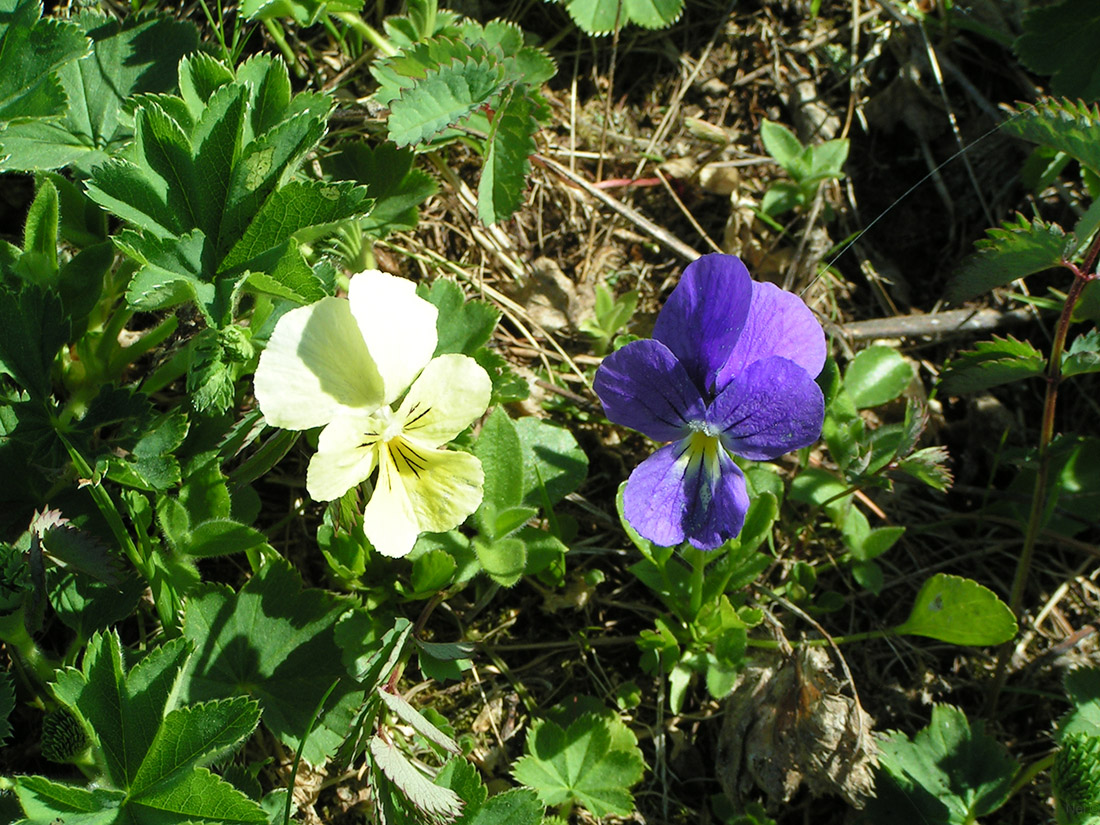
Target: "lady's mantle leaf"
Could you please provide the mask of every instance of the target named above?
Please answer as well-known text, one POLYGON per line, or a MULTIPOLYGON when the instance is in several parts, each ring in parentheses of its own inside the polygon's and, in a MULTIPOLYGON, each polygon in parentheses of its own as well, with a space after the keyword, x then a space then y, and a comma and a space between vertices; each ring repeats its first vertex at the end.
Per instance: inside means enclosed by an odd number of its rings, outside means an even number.
POLYGON ((909 618, 893 630, 899 634, 924 636, 954 644, 979 646, 1000 644, 1013 638, 1017 631, 1017 624, 1010 608, 989 589, 972 580, 947 574, 936 574, 926 581, 919 592, 909 618))
POLYGON ((982 732, 972 730, 963 711, 947 705, 935 705, 933 709, 931 723, 910 741, 903 733, 891 733, 879 746, 880 771, 876 784, 876 797, 868 801, 867 812, 871 822, 896 821, 899 811, 906 811, 905 821, 920 822, 926 825, 966 825, 994 812, 1008 799, 1018 765, 1003 746, 982 732))
POLYGON ((1057 739, 1073 734, 1085 734, 1091 736, 1100 736, 1100 668, 1079 668, 1066 674, 1064 681, 1065 692, 1075 706, 1058 721, 1057 739))
POLYGON ((1022 33, 1013 46, 1018 56, 1029 69, 1042 74, 1053 75, 1051 86, 1056 94, 1089 100, 1100 99, 1100 78, 1094 58, 1095 43, 1100 35, 1100 8, 1091 0, 1065 0, 1061 3, 1032 6, 1024 16, 1022 33))
POLYGON ((0 122, 30 117, 45 117, 61 114, 67 102, 67 98, 54 72, 63 65, 81 56, 87 49, 88 42, 76 25, 54 19, 41 19, 42 7, 40 0, 0 0, 0 122))
MULTIPOLYGON (((195 642, 197 651, 184 692, 188 701, 218 699, 244 694, 256 699, 263 709, 263 723, 291 748, 296 748, 316 706, 332 682, 347 675, 334 634, 335 621, 351 607, 351 603, 318 589, 303 589, 301 580, 288 564, 279 560, 269 563, 237 593, 221 586, 206 586, 188 599, 184 620, 184 635, 195 642)), ((304 748, 303 757, 312 764, 320 764, 336 749, 351 726, 354 708, 362 702, 362 694, 347 679, 334 693, 304 748)))
POLYGON ((555 806, 571 801, 584 806, 596 817, 612 815, 628 816, 633 809, 633 797, 628 789, 642 779, 644 763, 640 750, 635 745, 613 740, 609 721, 594 713, 586 713, 578 718, 565 730, 555 722, 547 720, 537 723, 528 733, 526 744, 527 754, 516 762, 513 774, 516 780, 535 790, 543 804, 555 806))

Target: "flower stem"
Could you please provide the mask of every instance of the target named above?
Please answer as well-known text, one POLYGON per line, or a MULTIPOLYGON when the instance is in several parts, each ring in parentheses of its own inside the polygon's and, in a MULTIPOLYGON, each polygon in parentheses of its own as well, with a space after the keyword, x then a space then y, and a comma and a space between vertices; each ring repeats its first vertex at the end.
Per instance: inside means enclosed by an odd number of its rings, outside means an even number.
POLYGON ((691 623, 697 618, 702 607, 704 575, 704 571, 709 559, 705 552, 689 545, 685 545, 682 552, 684 559, 690 563, 692 570, 690 581, 690 591, 687 620, 691 623))

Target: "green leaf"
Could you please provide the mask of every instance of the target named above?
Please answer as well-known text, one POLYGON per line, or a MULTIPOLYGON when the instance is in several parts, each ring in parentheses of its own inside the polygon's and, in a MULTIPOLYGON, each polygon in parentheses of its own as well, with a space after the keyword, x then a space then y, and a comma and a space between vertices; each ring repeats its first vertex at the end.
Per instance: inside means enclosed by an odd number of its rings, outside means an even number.
POLYGON ((1052 791, 1056 801, 1057 822, 1061 825, 1095 825, 1100 808, 1096 803, 1100 798, 1100 737, 1076 734, 1063 738, 1062 745, 1056 754, 1051 772, 1052 791))
POLYGON ((1100 736, 1100 668, 1091 667, 1087 668, 1077 668, 1066 673, 1064 677, 1064 689, 1074 707, 1058 721, 1056 737, 1060 740, 1069 735, 1082 734, 1090 736, 1100 736))
POLYGON ((975 350, 961 353, 948 361, 943 372, 939 386, 942 393, 950 395, 982 391, 995 386, 1044 374, 1046 367, 1046 358, 1030 344, 1009 336, 1005 338, 995 338, 991 341, 977 343, 975 350))
POLYGON ((484 301, 476 300, 467 300, 461 288, 457 284, 442 278, 434 281, 429 289, 422 284, 417 289, 417 294, 434 305, 439 311, 437 322, 438 343, 434 354, 457 353, 471 355, 488 343, 501 313, 496 307, 484 301))
POLYGON ((792 170, 797 169, 798 160, 803 153, 804 147, 795 135, 787 127, 766 118, 761 123, 760 130, 762 142, 767 153, 786 171, 794 176, 792 170))
POLYGON ((906 389, 913 377, 912 367, 895 349, 884 346, 872 346, 858 353, 849 365, 844 378, 844 388, 857 408, 862 409, 877 406, 895 399, 906 389))
POLYGON ((102 751, 108 776, 116 787, 128 788, 137 774, 162 723, 164 715, 176 698, 174 692, 180 671, 190 654, 191 646, 186 640, 178 639, 157 648, 130 670, 126 671, 120 642, 115 632, 94 635, 86 648, 81 670, 68 669, 59 673, 54 686, 54 695, 80 715, 89 730, 94 731, 102 751))
POLYGON ((432 549, 416 557, 413 562, 411 576, 411 581, 413 593, 408 596, 413 599, 425 598, 441 590, 452 582, 457 566, 453 556, 441 549, 432 549))
MULTIPOLYGON (((292 749, 297 747, 317 705, 330 684, 347 674, 333 633, 336 620, 353 605, 322 590, 303 589, 301 579, 285 561, 271 560, 236 593, 224 587, 206 585, 193 592, 186 603, 183 626, 184 637, 195 641, 197 652, 183 693, 185 700, 195 702, 247 694, 258 701, 263 709, 263 724, 292 749)), ((354 710, 363 694, 345 680, 334 692, 304 747, 303 758, 317 766, 336 750, 351 725, 354 710)))
POLYGON ((376 690, 376 694, 383 700, 383 704, 401 720, 426 739, 443 749, 457 755, 460 751, 458 744, 429 721, 406 700, 401 696, 381 687, 376 690))
POLYGON ((196 768, 187 774, 182 781, 154 792, 129 800, 127 806, 130 814, 137 822, 162 823, 201 823, 205 825, 236 825, 240 823, 268 823, 268 816, 260 806, 231 785, 205 768, 196 768))
POLYGON ((271 20, 279 18, 290 18, 304 28, 315 24, 319 18, 325 15, 344 12, 358 14, 362 9, 364 0, 245 0, 241 5, 241 12, 250 20, 271 20))
POLYGON ((550 424, 534 416, 526 416, 514 422, 523 455, 523 501, 530 506, 541 506, 554 505, 576 489, 587 476, 588 466, 587 456, 580 448, 570 430, 550 424))
POLYGON ((516 761, 512 773, 517 781, 533 789, 544 804, 554 806, 572 802, 584 806, 597 818, 610 815, 629 816, 633 810, 633 799, 629 788, 641 780, 644 768, 642 755, 636 744, 613 743, 611 723, 596 713, 586 713, 572 722, 566 730, 552 720, 543 720, 532 726, 527 735, 525 756, 516 761))
POLYGON ((165 17, 133 16, 120 20, 84 11, 73 20, 91 40, 91 53, 79 60, 68 62, 58 70, 57 77, 69 100, 61 118, 46 121, 38 119, 11 124, 0 136, 0 149, 9 155, 0 165, 0 169, 19 170, 53 169, 73 165, 85 175, 120 149, 133 135, 123 115, 123 102, 133 94, 167 92, 175 86, 178 61, 197 47, 197 31, 191 23, 165 17))
POLYGON ((148 800, 158 797, 192 773, 196 765, 207 765, 228 755, 253 732, 259 720, 259 707, 255 701, 242 697, 221 701, 204 703, 175 710, 166 715, 147 753, 130 786, 130 800, 148 806, 148 800))
POLYGON ((931 825, 968 825, 997 811, 1009 797, 1018 765, 1005 748, 980 730, 972 730, 964 713, 948 705, 933 705, 931 723, 909 740, 903 733, 893 732, 879 744, 880 770, 875 788, 876 796, 869 801, 866 810, 872 822, 895 821, 899 811, 906 811, 907 819, 931 825))
POLYGON ((953 475, 946 465, 950 457, 946 449, 942 447, 929 447, 917 451, 898 462, 897 469, 921 481, 931 487, 942 492, 949 488, 953 482, 953 475))
POLYGON ((440 771, 436 778, 436 784, 449 788, 461 798, 464 804, 461 815, 451 825, 540 825, 545 808, 539 803, 535 793, 526 789, 511 789, 487 799, 487 791, 480 779, 476 768, 466 759, 451 759, 440 771))
POLYGON ((536 151, 534 136, 539 126, 540 106, 521 86, 506 95, 494 115, 484 165, 479 183, 477 204, 479 216, 485 224, 491 225, 510 218, 523 204, 530 165, 529 157, 536 151))
POLYGON ((24 252, 20 260, 20 269, 25 271, 25 263, 29 257, 37 258, 39 277, 33 279, 36 283, 47 285, 55 282, 58 271, 57 251, 59 214, 59 196, 56 188, 50 180, 46 179, 40 182, 34 199, 29 209, 24 234, 24 252))
POLYGON ((437 191, 437 185, 429 174, 413 167, 416 153, 384 142, 372 147, 364 142, 344 143, 332 154, 321 160, 322 169, 334 180, 351 180, 367 186, 367 197, 374 201, 374 207, 368 215, 358 220, 363 232, 375 238, 383 238, 396 231, 407 231, 416 227, 418 219, 418 206, 437 191))
POLYGON ((527 555, 525 543, 520 538, 501 538, 489 543, 475 538, 474 545, 478 559, 485 572, 495 581, 505 587, 511 587, 521 578, 525 571, 527 563, 527 555))
POLYGON ((1076 241, 1057 224, 1048 224, 1037 218, 1030 222, 1022 215, 1018 215, 1016 221, 1005 223, 1001 227, 987 230, 987 237, 975 243, 977 251, 965 259, 955 271, 946 298, 955 303, 960 303, 1020 278, 1060 265, 1066 254, 1067 246, 1072 247, 1076 241))
POLYGON ((979 646, 999 644, 1011 640, 1017 632, 1017 624, 1011 610, 991 590, 972 580, 948 574, 935 574, 925 582, 917 596, 909 618, 893 630, 898 634, 925 636, 953 644, 979 646))
POLYGON ((604 35, 631 23, 650 29, 665 28, 677 20, 683 12, 683 0, 621 0, 570 0, 564 0, 567 12, 576 24, 588 35, 604 35))
POLYGON ((1062 367, 1062 377, 1070 377, 1076 375, 1095 372, 1100 372, 1100 329, 1094 328, 1088 332, 1077 337, 1073 342, 1067 352, 1063 354, 1062 367))
POLYGON ((1092 101, 1100 98, 1100 75, 1093 64, 1094 46, 1100 36, 1100 10, 1089 0, 1064 0, 1054 5, 1030 7, 1024 16, 1022 30, 1014 45, 1017 56, 1029 69, 1040 74, 1052 75, 1051 87, 1055 94, 1092 101))
POLYGON ((126 795, 124 791, 101 788, 86 789, 54 782, 39 776, 24 776, 17 779, 16 794, 25 812, 28 825, 40 823, 54 823, 58 817, 73 825, 114 825, 118 820, 126 795))
POLYGON ((391 103, 391 112, 387 122, 389 139, 400 147, 428 141, 449 127, 462 121, 486 104, 507 85, 503 67, 495 61, 471 59, 438 66, 431 70, 415 85, 402 91, 401 95, 391 103))
POLYGON ((62 304, 55 292, 30 284, 23 284, 18 290, 0 284, 0 375, 7 374, 36 400, 45 400, 51 393, 51 366, 59 351, 69 338, 69 325, 64 316, 62 304))
POLYGON ((50 18, 41 20, 42 8, 40 0, 1 0, 0 5, 0 121, 11 121, 19 118, 46 117, 62 114, 68 100, 55 72, 65 64, 87 52, 88 44, 79 28, 72 23, 50 18))
POLYGON ((409 800, 420 811, 435 821, 451 822, 458 817, 462 807, 461 799, 453 790, 432 783, 415 767, 408 760, 394 744, 375 736, 370 741, 369 747, 371 756, 376 766, 409 800))
POLYGON ((483 516, 488 505, 498 510, 520 505, 523 494, 524 465, 520 439, 514 422, 502 407, 497 407, 484 422, 473 452, 481 462, 485 474, 483 503, 479 511, 483 516))

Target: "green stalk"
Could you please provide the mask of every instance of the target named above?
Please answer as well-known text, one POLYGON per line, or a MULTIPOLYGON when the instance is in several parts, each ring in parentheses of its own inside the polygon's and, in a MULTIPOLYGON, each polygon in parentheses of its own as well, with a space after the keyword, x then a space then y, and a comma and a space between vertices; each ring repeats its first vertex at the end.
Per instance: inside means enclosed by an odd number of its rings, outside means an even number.
POLYGON ((702 607, 704 573, 708 558, 705 552, 689 545, 684 545, 683 556, 691 565, 692 570, 690 582, 691 587, 690 594, 688 621, 693 622, 698 616, 702 607))
POLYGON ((351 12, 337 12, 331 15, 338 19, 359 34, 365 41, 369 43, 380 53, 386 57, 391 57, 397 54, 398 50, 392 45, 386 37, 368 24, 358 15, 351 12))

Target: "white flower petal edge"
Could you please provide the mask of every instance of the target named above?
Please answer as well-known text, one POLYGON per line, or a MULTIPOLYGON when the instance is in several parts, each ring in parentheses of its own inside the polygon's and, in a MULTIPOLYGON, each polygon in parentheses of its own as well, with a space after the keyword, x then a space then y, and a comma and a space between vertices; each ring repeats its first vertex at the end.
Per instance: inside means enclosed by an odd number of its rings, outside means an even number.
POLYGON ((401 396, 432 357, 438 340, 436 326, 438 312, 435 306, 416 295, 414 284, 409 280, 375 270, 368 270, 352 276, 349 287, 348 303, 361 335, 382 379, 384 403, 389 404, 401 396))
POLYGON ((374 470, 377 460, 377 437, 366 434, 371 428, 369 419, 350 416, 340 416, 327 425, 322 431, 318 440, 318 450, 309 463, 306 484, 310 496, 317 501, 329 501, 340 497, 350 489, 368 478, 374 470))
POLYGON ((384 401, 383 383, 346 300, 329 297, 311 305, 292 310, 280 318, 259 361, 254 380, 256 398, 268 424, 285 429, 302 430, 326 424, 343 411, 368 414, 378 408, 384 401))
POLYGON ((364 532, 378 551, 385 556, 398 557, 409 554, 420 532, 442 532, 458 526, 481 505, 484 477, 481 465, 477 458, 467 453, 430 448, 412 439, 399 436, 379 448, 379 476, 374 492, 364 512, 364 532))
POLYGON ((485 370, 472 358, 457 354, 445 354, 432 359, 413 384, 395 416, 403 422, 402 432, 427 446, 436 447, 453 439, 486 411, 491 397, 491 381, 485 370))

